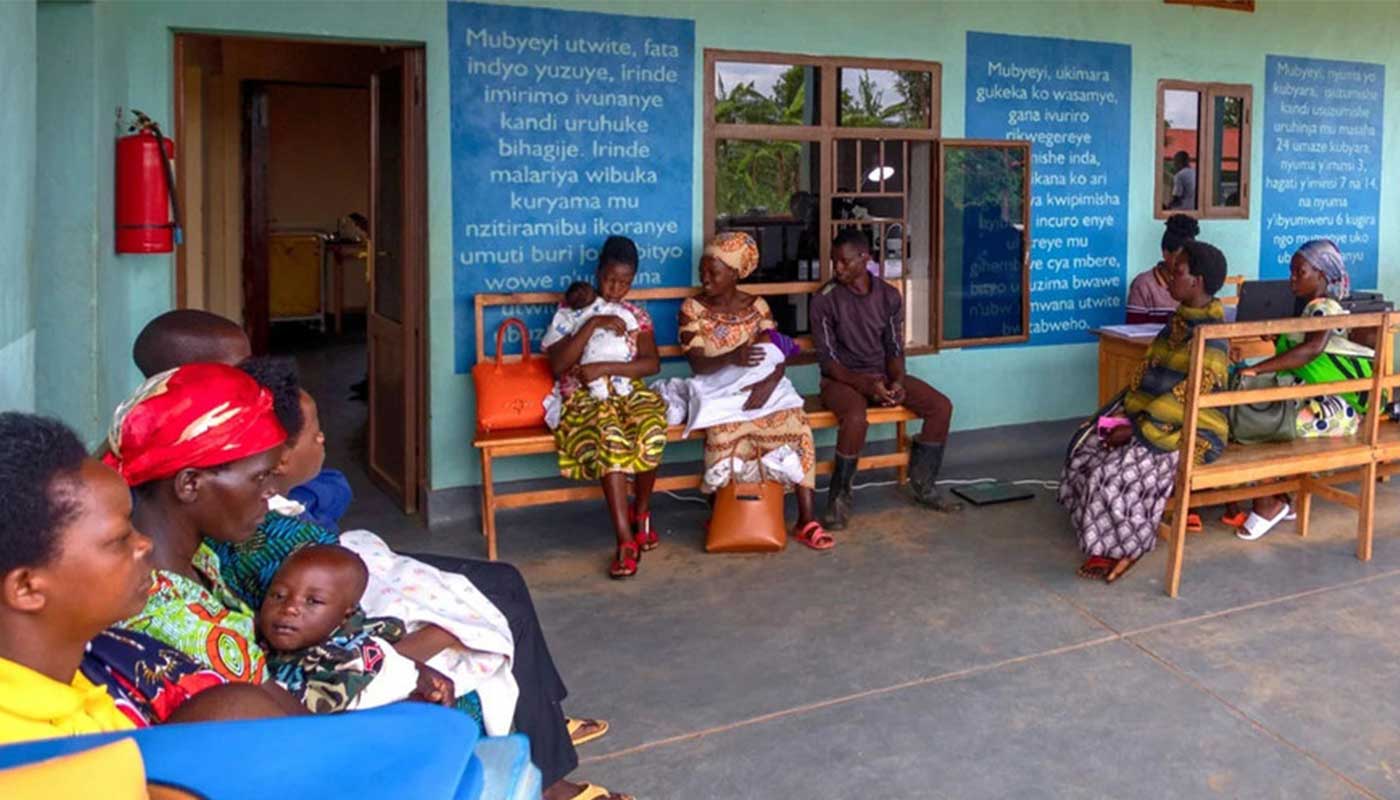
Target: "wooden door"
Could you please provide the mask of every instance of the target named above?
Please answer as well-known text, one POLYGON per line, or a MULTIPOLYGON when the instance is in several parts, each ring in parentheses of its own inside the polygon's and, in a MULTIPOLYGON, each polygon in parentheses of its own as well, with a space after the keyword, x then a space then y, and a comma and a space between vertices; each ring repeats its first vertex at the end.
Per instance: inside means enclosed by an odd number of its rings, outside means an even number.
POLYGON ((267 83, 255 81, 244 81, 241 88, 243 110, 242 119, 243 127, 242 148, 244 213, 243 222, 242 273, 244 327, 248 334, 254 355, 267 354, 270 336, 270 284, 269 271, 268 172, 270 157, 270 125, 267 83))
POLYGON ((420 48, 393 52, 371 79, 370 148, 370 247, 368 332, 369 414, 368 460, 371 477, 395 497, 406 513, 414 513, 418 504, 421 435, 421 379, 422 303, 426 258, 426 144, 423 87, 423 53, 420 48))

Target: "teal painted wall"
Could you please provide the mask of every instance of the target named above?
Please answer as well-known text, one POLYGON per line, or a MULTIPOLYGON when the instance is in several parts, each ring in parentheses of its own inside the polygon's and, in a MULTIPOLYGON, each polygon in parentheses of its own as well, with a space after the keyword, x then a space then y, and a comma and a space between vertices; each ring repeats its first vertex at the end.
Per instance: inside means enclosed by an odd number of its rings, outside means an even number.
POLYGON ((34 357, 35 338, 31 276, 34 235, 34 211, 36 71, 36 12, 33 0, 0 4, 0 102, 5 106, 0 115, 0 170, 0 245, 0 410, 33 410, 35 394, 34 357))
MULTIPOLYGON (((554 0, 535 4, 565 8, 690 18, 697 22, 697 98, 700 88, 699 51, 707 47, 936 60, 943 64, 942 113, 944 136, 959 137, 964 128, 965 33, 975 30, 1129 43, 1133 49, 1129 274, 1156 263, 1161 224, 1151 215, 1156 81, 1164 78, 1253 84, 1257 108, 1262 109, 1266 53, 1383 62, 1389 71, 1381 216, 1381 290, 1400 294, 1397 188, 1400 177, 1400 52, 1393 45, 1400 28, 1400 4, 1360 2, 1263 2, 1255 14, 1167 5, 1158 0, 1001 2, 687 2, 676 0, 554 0)), ((477 482, 469 379, 452 373, 451 216, 445 2, 366 2, 347 5, 297 1, 225 3, 143 2, 99 3, 94 11, 96 142, 80 159, 91 159, 98 197, 91 225, 99 237, 94 264, 102 295, 90 355, 98 407, 107 410, 136 379, 124 352, 144 321, 171 303, 171 258, 110 256, 111 137, 100 117, 118 104, 172 116, 172 30, 288 35, 424 43, 427 51, 429 116, 429 252, 431 379, 431 483, 435 490, 477 482)), ((941 386, 956 402, 955 428, 964 429, 1074 416, 1091 408, 1096 393, 1093 345, 953 351, 912 360, 910 371, 941 386)), ((1235 273, 1256 274, 1260 228, 1259 191, 1254 191, 1248 221, 1204 221, 1202 237, 1223 248, 1235 273)), ((701 244, 701 119, 695 127, 694 236, 701 244)), ((521 460, 499 471, 502 479, 549 473, 549 459, 521 460)), ((815 389, 815 371, 795 370, 799 389, 815 389)), ((1256 173, 1263 134, 1257 115, 1253 145, 1256 173)), ((64 353, 60 364, 83 360, 64 353)))

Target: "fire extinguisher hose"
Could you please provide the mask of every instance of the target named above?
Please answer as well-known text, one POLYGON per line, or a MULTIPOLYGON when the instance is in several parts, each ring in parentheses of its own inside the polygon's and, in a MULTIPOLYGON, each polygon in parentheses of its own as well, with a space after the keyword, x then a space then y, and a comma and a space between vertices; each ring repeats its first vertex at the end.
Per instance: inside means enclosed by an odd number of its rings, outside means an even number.
POLYGON ((166 141, 157 124, 150 122, 149 127, 157 141, 157 149, 162 163, 173 215, 173 243, 178 246, 183 244, 183 232, 180 209, 173 167, 167 154, 165 145, 166 141))

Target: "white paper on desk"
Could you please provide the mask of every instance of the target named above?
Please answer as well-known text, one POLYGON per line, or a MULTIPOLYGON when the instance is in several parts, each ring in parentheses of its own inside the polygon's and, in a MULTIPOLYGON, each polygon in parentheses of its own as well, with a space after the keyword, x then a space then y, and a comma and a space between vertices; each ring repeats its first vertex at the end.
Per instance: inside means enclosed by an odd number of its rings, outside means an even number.
POLYGON ((1142 323, 1140 324, 1129 324, 1104 326, 1097 330, 1102 332, 1114 334, 1128 338, 1155 338, 1165 326, 1161 323, 1142 323))

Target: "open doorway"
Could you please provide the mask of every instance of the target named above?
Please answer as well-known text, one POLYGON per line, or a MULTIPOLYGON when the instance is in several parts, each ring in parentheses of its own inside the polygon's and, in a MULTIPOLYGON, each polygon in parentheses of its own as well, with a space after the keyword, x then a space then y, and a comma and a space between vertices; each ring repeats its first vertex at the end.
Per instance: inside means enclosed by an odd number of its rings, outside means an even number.
POLYGON ((179 306, 207 309, 242 322, 257 352, 296 356, 306 388, 316 397, 327 442, 328 465, 345 471, 363 505, 414 513, 426 484, 426 360, 424 355, 426 244, 426 148, 421 46, 349 44, 183 34, 176 37, 176 137, 180 192, 186 200, 186 244, 178 252, 176 282, 179 306))

